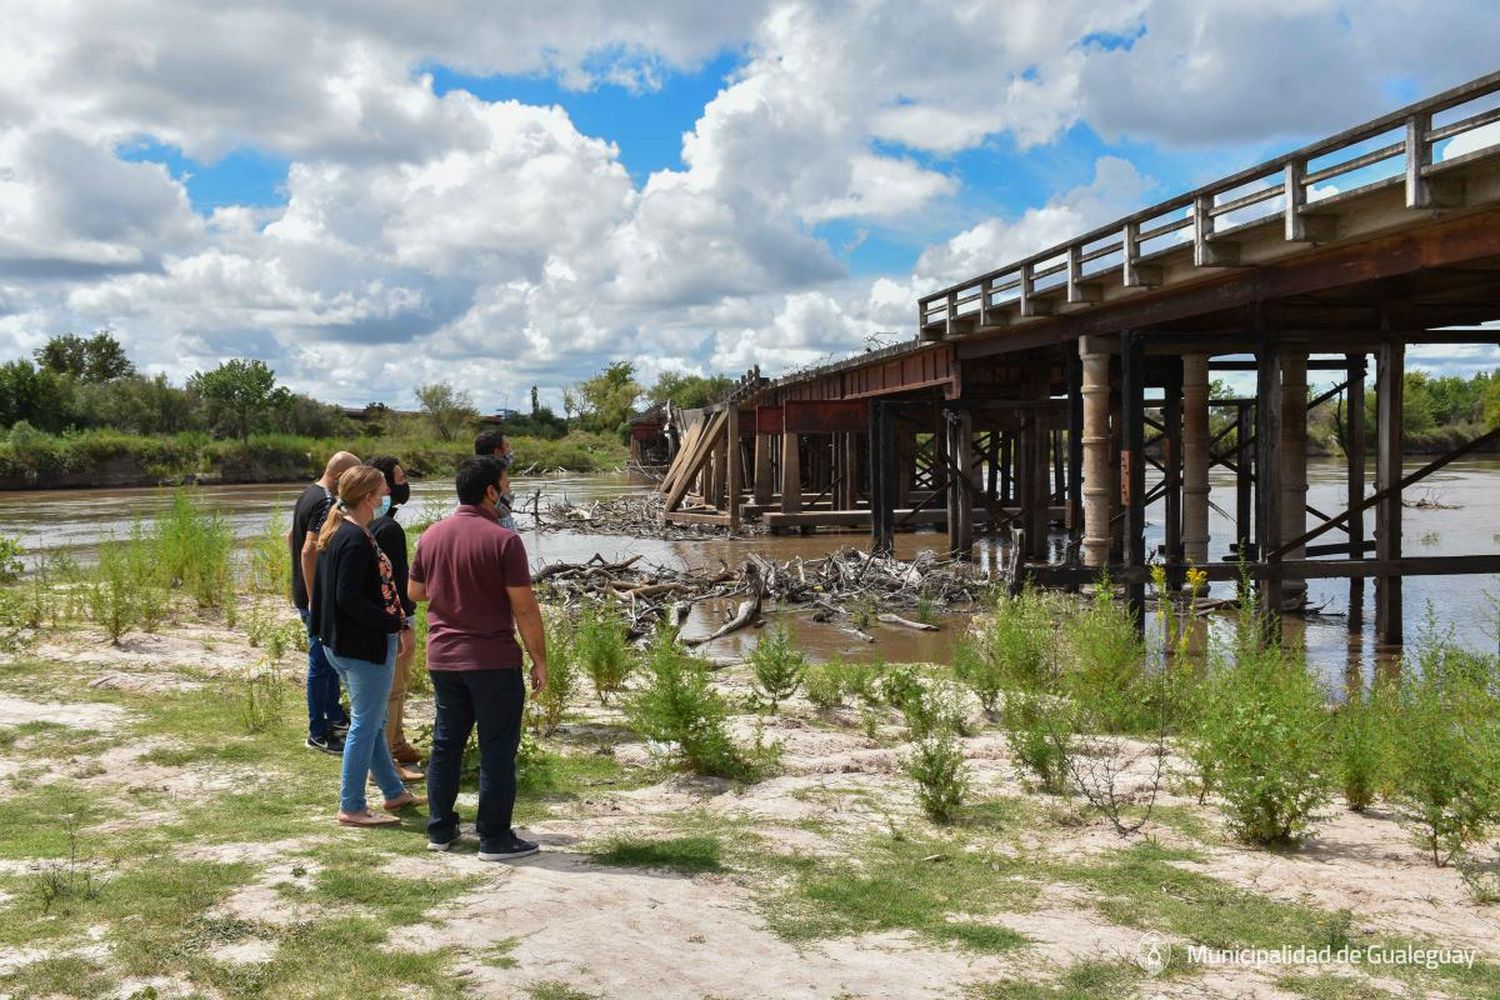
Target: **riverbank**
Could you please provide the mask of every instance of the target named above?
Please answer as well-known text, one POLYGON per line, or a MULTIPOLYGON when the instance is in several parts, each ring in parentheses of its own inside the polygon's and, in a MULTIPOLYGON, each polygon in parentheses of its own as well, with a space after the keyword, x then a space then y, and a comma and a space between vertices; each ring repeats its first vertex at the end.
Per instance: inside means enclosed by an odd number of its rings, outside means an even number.
MULTIPOLYGON (((712 672, 735 741, 776 747, 776 766, 743 781, 691 775, 633 729, 627 706, 649 680, 640 666, 607 706, 581 676, 555 730, 527 740, 515 823, 544 853, 511 866, 480 863, 471 831, 453 852, 427 853, 421 809, 387 831, 357 831, 334 824, 339 760, 302 749, 300 626, 280 599, 241 594, 237 621, 175 601, 154 631, 126 634, 117 645, 93 622, 58 622, 0 663, 0 994, 11 996, 574 998, 589 997, 1115 997, 1491 997, 1500 980, 1491 906, 1475 905, 1455 870, 1432 867, 1388 810, 1338 811, 1301 850, 1250 849, 1227 832, 1215 795, 1205 802, 1175 777, 1140 830, 1122 837, 1081 799, 1032 788, 999 725, 968 699, 961 749, 970 790, 950 823, 924 816, 908 771, 911 718, 883 694, 786 698, 768 715, 747 664, 712 672), (1300 965, 1207 965, 1187 950, 1304 947, 1382 957, 1300 965), (1474 965, 1393 958, 1445 947, 1474 965)), ((433 704, 422 691, 408 704, 408 732, 423 744, 433 704)), ((952 684, 948 666, 887 666, 882 674, 952 684)), ((470 817, 476 800, 469 780, 459 804, 470 817)))
MULTIPOLYGON (((362 437, 341 440, 282 435, 255 435, 246 440, 218 440, 200 433, 145 437, 97 429, 64 436, 32 432, 0 439, 0 491, 95 488, 127 488, 190 483, 238 485, 305 481, 318 476, 328 456, 336 450, 351 450, 362 457, 386 454, 397 456, 412 477, 445 476, 473 451, 469 438, 446 442, 420 438, 362 437)), ((560 439, 514 438, 517 471, 589 473, 619 469, 628 459, 628 450, 615 439, 576 431, 560 439)))

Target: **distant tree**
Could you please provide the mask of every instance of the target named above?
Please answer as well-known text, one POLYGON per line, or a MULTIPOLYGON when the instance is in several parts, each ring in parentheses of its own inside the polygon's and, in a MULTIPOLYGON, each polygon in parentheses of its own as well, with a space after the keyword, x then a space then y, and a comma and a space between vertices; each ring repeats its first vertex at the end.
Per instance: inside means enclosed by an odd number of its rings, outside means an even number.
POLYGON ((287 390, 277 388, 274 371, 261 360, 236 358, 225 362, 209 372, 197 372, 188 380, 187 388, 208 403, 214 423, 220 427, 227 427, 242 440, 246 440, 273 407, 282 404, 290 395, 287 390))
POLYGON ((82 382, 94 384, 101 384, 135 374, 135 368, 122 346, 109 330, 101 330, 86 338, 72 333, 52 337, 45 346, 35 351, 34 356, 39 366, 57 374, 68 375, 82 382))
POLYGON ((0 365, 0 422, 8 427, 22 421, 39 430, 54 433, 65 429, 75 421, 74 381, 49 369, 36 367, 29 360, 19 359, 0 365))
POLYGON ((540 412, 541 408, 539 400, 539 391, 537 385, 532 385, 530 392, 531 414, 535 418, 540 412))
POLYGON ((451 383, 440 382, 419 386, 415 391, 415 396, 439 438, 444 441, 451 441, 475 422, 479 415, 468 392, 455 390, 451 383))
POLYGON ((118 379, 105 387, 92 387, 98 400, 97 413, 99 422, 107 426, 143 435, 168 434, 203 428, 203 412, 193 393, 171 384, 165 375, 158 374, 150 378, 137 374, 118 379))
POLYGON ((616 361, 607 366, 601 373, 578 384, 577 393, 580 404, 579 421, 585 429, 602 433, 623 432, 632 409, 642 390, 634 377, 634 365, 627 361, 616 361))
POLYGON ((670 401, 685 409, 699 408, 722 401, 733 388, 734 382, 728 376, 720 375, 704 376, 669 371, 661 374, 657 381, 647 393, 647 399, 653 405, 663 405, 670 401))

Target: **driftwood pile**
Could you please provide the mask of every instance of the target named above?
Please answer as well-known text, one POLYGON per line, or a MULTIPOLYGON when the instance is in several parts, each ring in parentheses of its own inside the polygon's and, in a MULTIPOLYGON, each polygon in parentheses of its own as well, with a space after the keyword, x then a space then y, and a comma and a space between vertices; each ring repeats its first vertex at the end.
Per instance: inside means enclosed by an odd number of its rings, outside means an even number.
POLYGON ((695 603, 737 599, 723 624, 707 636, 684 640, 689 644, 701 644, 761 622, 761 613, 769 603, 811 611, 814 620, 834 623, 869 641, 875 641, 866 629, 874 622, 927 631, 939 629, 918 611, 940 612, 968 608, 989 585, 985 576, 970 565, 924 552, 911 562, 871 556, 851 547, 818 558, 775 561, 753 554, 736 569, 722 562, 716 571, 643 566, 639 555, 614 563, 597 554, 584 563, 555 563, 542 568, 532 578, 544 597, 571 607, 585 600, 614 599, 634 639, 652 632, 660 623, 683 624, 695 603))
MULTIPOLYGON (((663 522, 664 496, 655 492, 615 496, 579 503, 563 500, 552 503, 543 511, 535 500, 525 508, 535 519, 539 531, 573 530, 598 534, 609 534, 670 541, 697 540, 710 535, 724 535, 727 528, 717 525, 677 525, 663 522)), ((740 535, 760 533, 762 529, 754 525, 740 528, 740 535)))

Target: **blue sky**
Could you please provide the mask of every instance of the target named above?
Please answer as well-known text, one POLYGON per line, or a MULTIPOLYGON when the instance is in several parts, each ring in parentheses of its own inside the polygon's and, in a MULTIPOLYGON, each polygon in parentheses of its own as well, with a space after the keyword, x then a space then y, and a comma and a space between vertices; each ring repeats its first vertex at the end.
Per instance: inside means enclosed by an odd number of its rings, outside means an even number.
MULTIPOLYGON (((784 0, 709 5, 651 0, 563 0, 502 10, 480 0, 451 0, 440 15, 398 4, 352 8, 339 0, 221 5, 55 0, 13 20, 0 42, 0 289, 0 356, 23 356, 54 332, 112 327, 144 369, 179 378, 242 351, 267 359, 289 386, 337 401, 410 404, 413 384, 445 379, 481 398, 524 398, 534 384, 549 402, 613 357, 633 360, 647 381, 664 371, 783 371, 857 352, 874 332, 914 333, 914 299, 924 291, 1030 253, 1166 197, 1493 68, 1493 41, 1472 26, 1494 16, 1488 0, 1454 0, 1415 19, 1396 0, 1314 0, 1268 8, 1179 0, 1112 5, 1086 0, 874 0, 855 6, 784 0)), ((1451 370, 1494 363, 1477 355, 1441 360, 1451 370)))

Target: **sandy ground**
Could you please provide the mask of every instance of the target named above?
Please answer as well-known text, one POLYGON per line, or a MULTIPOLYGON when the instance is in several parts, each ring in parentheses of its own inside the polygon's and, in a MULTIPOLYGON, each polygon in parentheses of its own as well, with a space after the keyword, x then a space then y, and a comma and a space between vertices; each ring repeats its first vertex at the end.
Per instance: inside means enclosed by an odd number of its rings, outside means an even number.
MULTIPOLYGON (((478 887, 390 936, 389 948, 418 951, 452 947, 459 957, 456 970, 475 997, 521 996, 528 985, 551 979, 609 997, 945 997, 974 984, 1009 978, 1046 978, 1083 959, 1133 959, 1142 934, 1101 917, 1093 893, 1073 885, 1045 885, 1033 909, 984 917, 1027 936, 1030 944, 997 956, 939 946, 902 931, 792 944, 768 930, 751 876, 696 875, 596 866, 581 851, 614 834, 680 834, 685 816, 751 822, 775 851, 860 862, 849 854, 865 836, 922 824, 898 750, 882 743, 898 731, 893 718, 872 740, 856 724, 838 729, 803 703, 792 703, 785 717, 766 720, 764 737, 782 744, 783 774, 741 789, 719 780, 677 776, 634 790, 603 789, 530 828, 547 847, 541 856, 509 866, 483 865, 471 851, 401 854, 384 863, 387 874, 417 880, 467 875, 482 879, 478 887)), ((1178 862, 1182 867, 1273 898, 1354 911, 1356 928, 1431 937, 1500 958, 1500 907, 1472 904, 1456 872, 1428 864, 1389 814, 1334 810, 1304 847, 1285 854, 1251 850, 1216 839, 1196 846, 1203 860, 1178 862)), ((264 657, 236 634, 194 625, 131 639, 116 649, 87 634, 44 642, 31 656, 65 661, 91 683, 148 692, 201 683, 205 676, 242 669, 264 657)), ((72 777, 107 795, 141 784, 167 793, 162 811, 256 780, 253 774, 220 767, 215 773, 142 761, 162 741, 141 741, 80 758, 27 759, 24 743, 0 753, 0 775, 45 766, 37 782, 72 777)), ((328 915, 285 890, 317 874, 308 852, 319 838, 190 848, 190 859, 255 865, 260 873, 214 911, 283 929, 328 915)), ((1070 816, 1068 823, 1037 822, 1011 831, 997 851, 1075 860, 1103 855, 1130 843, 1076 806, 1031 795, 1041 813, 1070 816)), ((116 705, 0 696, 0 726, 40 720, 106 734, 130 717, 116 705)), ((1282 997, 1269 976, 1237 970, 1204 970, 1198 975, 1146 983, 1145 997, 1282 997)), ((963 740, 976 798, 1027 797, 1000 735, 990 731, 963 740)), ((252 937, 219 945, 214 955, 225 963, 252 964, 272 960, 276 943, 252 937)), ((648 748, 600 727, 615 743, 611 751, 626 765, 651 763, 648 748)), ((570 735, 586 743, 592 724, 618 723, 618 716, 591 704, 570 735)), ((1152 822, 1143 832, 1170 846, 1194 843, 1173 826, 1152 822)), ((37 948, 0 956, 0 974, 44 956, 37 948)), ((184 983, 149 982, 162 997, 184 995, 184 983)), ((1197 808, 1193 800, 1164 792, 1161 804, 1197 808)), ((154 816, 137 809, 114 823, 148 823, 154 816)), ((1199 810, 1209 829, 1220 829, 1212 807, 1199 810)), ((752 731, 750 716, 734 722, 742 738, 752 731)), ((330 829, 328 838, 361 834, 330 829)))

